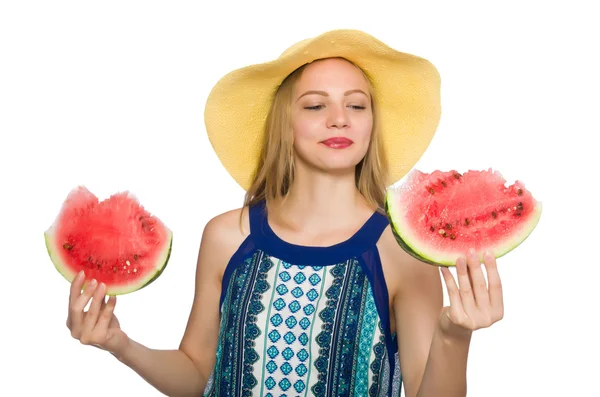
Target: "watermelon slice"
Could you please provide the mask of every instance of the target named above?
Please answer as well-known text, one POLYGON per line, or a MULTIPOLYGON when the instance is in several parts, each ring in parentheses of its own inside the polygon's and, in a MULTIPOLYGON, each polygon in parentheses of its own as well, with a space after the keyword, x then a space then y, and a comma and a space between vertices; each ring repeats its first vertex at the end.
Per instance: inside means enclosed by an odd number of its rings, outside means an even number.
POLYGON ((489 249, 496 258, 501 257, 517 247, 530 235, 537 225, 542 211, 542 203, 536 200, 520 180, 509 186, 500 173, 491 169, 485 170, 470 170, 462 174, 454 170, 425 173, 415 169, 408 174, 402 184, 388 188, 386 195, 386 210, 396 240, 408 253, 426 263, 434 265, 453 266, 459 256, 464 256, 470 248, 474 248, 482 261, 484 252, 489 249))
POLYGON ((70 192, 53 224, 44 234, 47 250, 56 269, 71 283, 80 270, 85 270, 86 279, 85 283, 94 279, 105 284, 107 288, 106 295, 120 295, 133 292, 147 286, 161 275, 169 260, 172 246, 173 232, 164 225, 162 221, 143 208, 135 197, 128 192, 117 193, 102 202, 85 187, 79 186, 70 192))

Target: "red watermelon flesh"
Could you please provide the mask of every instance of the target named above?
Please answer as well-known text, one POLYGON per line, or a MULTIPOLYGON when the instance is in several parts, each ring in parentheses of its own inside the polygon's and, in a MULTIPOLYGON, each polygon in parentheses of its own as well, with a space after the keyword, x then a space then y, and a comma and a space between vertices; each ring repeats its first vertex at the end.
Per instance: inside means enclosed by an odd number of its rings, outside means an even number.
POLYGON ((462 174, 454 170, 425 173, 418 170, 411 171, 400 186, 388 188, 386 199, 386 209, 396 240, 406 251, 424 262, 437 265, 453 266, 460 255, 464 256, 470 248, 474 248, 482 260, 485 250, 491 251, 496 258, 503 256, 521 244, 537 226, 542 210, 541 202, 537 201, 520 180, 508 187, 503 176, 497 171, 489 170, 470 170, 462 174))
POLYGON ((107 288, 107 295, 119 295, 129 293, 143 288, 159 277, 169 260, 172 244, 172 231, 164 225, 162 221, 144 209, 135 197, 128 192, 117 193, 102 202, 85 187, 80 186, 70 192, 52 226, 44 233, 48 253, 57 270, 71 283, 80 270, 85 270, 86 283, 94 279, 105 284, 107 288))

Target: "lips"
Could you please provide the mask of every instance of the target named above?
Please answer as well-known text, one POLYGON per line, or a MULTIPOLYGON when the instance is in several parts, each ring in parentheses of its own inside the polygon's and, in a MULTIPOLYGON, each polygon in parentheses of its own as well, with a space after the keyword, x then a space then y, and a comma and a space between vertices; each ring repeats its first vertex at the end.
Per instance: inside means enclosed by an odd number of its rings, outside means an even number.
POLYGON ((323 141, 321 143, 330 148, 338 149, 345 148, 353 144, 353 141, 347 138, 341 137, 334 137, 323 141))

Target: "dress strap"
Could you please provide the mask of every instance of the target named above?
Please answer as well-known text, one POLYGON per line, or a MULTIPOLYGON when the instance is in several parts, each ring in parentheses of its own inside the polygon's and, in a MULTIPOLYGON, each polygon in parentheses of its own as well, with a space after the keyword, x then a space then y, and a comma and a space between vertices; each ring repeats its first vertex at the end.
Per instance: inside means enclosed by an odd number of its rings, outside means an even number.
POLYGON ((265 230, 265 224, 267 218, 265 200, 261 200, 261 201, 249 207, 250 234, 263 234, 265 230))
POLYGON ((359 232, 363 240, 367 242, 368 245, 372 245, 376 244, 379 240, 382 234, 386 228, 389 224, 389 220, 387 216, 379 212, 375 212, 365 224, 359 232))

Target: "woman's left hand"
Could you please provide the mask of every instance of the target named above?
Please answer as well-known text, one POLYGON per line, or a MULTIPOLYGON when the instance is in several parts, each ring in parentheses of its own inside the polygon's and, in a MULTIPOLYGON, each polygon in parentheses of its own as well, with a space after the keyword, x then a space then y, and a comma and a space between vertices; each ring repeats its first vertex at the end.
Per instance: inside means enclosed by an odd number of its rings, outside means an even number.
POLYGON ((486 268, 487 278, 487 284, 484 276, 481 263, 478 257, 470 250, 466 257, 457 258, 456 266, 458 285, 449 269, 445 267, 440 267, 448 291, 450 306, 444 307, 440 316, 440 326, 444 334, 451 336, 468 337, 475 330, 488 327, 502 319, 504 314, 503 295, 501 282, 497 267, 496 259, 489 253, 485 255, 483 261, 486 268))

